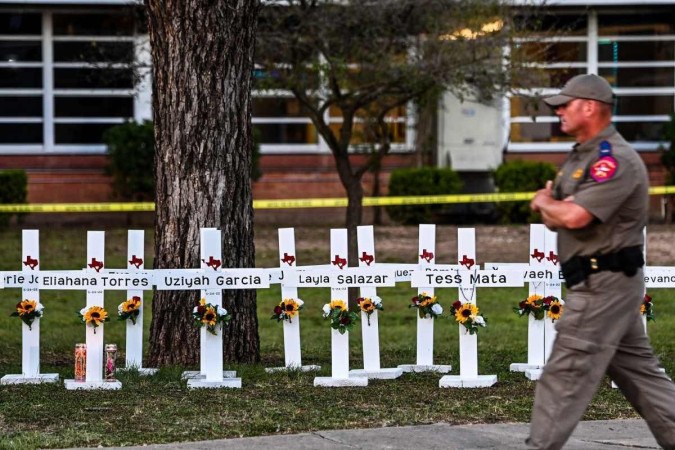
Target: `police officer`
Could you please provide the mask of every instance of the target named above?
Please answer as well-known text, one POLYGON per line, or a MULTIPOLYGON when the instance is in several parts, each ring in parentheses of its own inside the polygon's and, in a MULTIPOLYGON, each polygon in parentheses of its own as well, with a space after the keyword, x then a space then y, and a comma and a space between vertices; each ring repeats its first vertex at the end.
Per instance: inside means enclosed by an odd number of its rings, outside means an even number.
POLYGON ((640 308, 645 289, 643 271, 643 232, 648 216, 648 176, 642 160, 611 124, 613 93, 608 81, 596 75, 578 75, 569 80, 558 95, 543 99, 559 117, 562 131, 574 137, 576 142, 553 183, 548 181, 545 188, 538 191, 531 203, 532 210, 539 212, 547 228, 557 231, 559 255, 568 290, 564 313, 556 325, 557 335, 552 352, 536 388, 528 446, 539 449, 559 449, 567 441, 606 374, 610 376, 638 412, 647 422, 658 443, 666 449, 675 449, 675 385, 660 369, 649 342, 640 317, 640 308))

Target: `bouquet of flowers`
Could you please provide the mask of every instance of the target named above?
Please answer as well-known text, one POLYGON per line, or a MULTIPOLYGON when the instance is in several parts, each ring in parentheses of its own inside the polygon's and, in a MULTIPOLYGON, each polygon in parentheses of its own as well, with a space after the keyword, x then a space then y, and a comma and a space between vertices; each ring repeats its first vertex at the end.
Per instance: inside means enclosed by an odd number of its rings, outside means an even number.
POLYGON ((342 300, 337 299, 330 302, 331 303, 323 305, 323 317, 330 320, 331 327, 342 334, 352 329, 354 324, 358 321, 358 317, 357 313, 349 310, 346 303, 342 300))
POLYGON ((18 317, 32 330, 32 324, 36 318, 40 318, 43 314, 43 305, 33 300, 26 299, 16 304, 16 311, 9 315, 14 317, 18 317))
POLYGON ((199 305, 195 306, 192 313, 194 320, 194 324, 199 327, 205 326, 207 331, 213 335, 217 335, 216 327, 230 321, 231 317, 227 310, 218 305, 214 305, 206 302, 206 301, 203 297, 200 301, 199 305))
POLYGON ((564 309, 564 302, 556 297, 552 296, 549 296, 543 299, 544 304, 544 308, 548 317, 552 319, 553 323, 556 320, 560 319, 564 309))
POLYGON ((645 316, 647 321, 655 321, 654 310, 654 306, 652 301, 652 297, 646 294, 645 293, 643 300, 640 310, 641 314, 645 316))
POLYGON ((370 326, 370 315, 376 310, 383 310, 382 302, 381 298, 377 296, 373 296, 372 298, 366 297, 365 298, 361 297, 357 298, 357 302, 359 306, 360 310, 366 314, 368 326, 370 326))
POLYGON ((535 294, 530 296, 525 300, 521 301, 518 306, 513 308, 513 311, 521 317, 531 314, 536 320, 542 320, 546 315, 554 321, 560 318, 563 308, 563 302, 554 296, 549 296, 545 297, 535 294))
POLYGON ((279 323, 286 319, 290 323, 293 317, 298 314, 299 311, 303 309, 304 303, 301 299, 286 298, 281 301, 278 305, 274 307, 273 314, 271 317, 272 320, 277 320, 279 323))
POLYGON ((469 334, 473 334, 477 333, 480 327, 487 327, 487 318, 479 314, 479 309, 475 304, 467 302, 466 304, 458 300, 452 304, 452 315, 454 315, 456 321, 464 326, 469 334))
POLYGON ((89 326, 93 327, 95 333, 98 326, 110 320, 107 311, 103 307, 99 306, 92 306, 90 307, 86 307, 80 310, 78 314, 82 322, 89 326))
POLYGON ((140 313, 140 308, 142 303, 140 296, 133 296, 132 298, 125 301, 118 305, 118 320, 125 320, 129 319, 135 326, 136 320, 140 313))
POLYGON ((418 308, 419 318, 427 318, 425 317, 435 318, 439 316, 443 313, 443 309, 441 305, 437 302, 437 296, 430 297, 424 291, 420 294, 412 298, 412 302, 409 306, 409 308, 418 308))
POLYGON ((546 312, 544 305, 544 297, 540 295, 535 294, 527 297, 527 299, 520 302, 517 307, 513 307, 513 311, 517 314, 522 317, 531 314, 535 319, 540 320, 544 319, 546 312))

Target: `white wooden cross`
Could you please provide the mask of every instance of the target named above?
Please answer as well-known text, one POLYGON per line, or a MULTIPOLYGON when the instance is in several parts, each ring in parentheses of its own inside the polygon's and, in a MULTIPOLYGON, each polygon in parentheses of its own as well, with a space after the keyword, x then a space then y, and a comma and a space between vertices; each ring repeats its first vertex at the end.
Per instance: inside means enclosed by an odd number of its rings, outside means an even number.
MULTIPOLYGON (((28 384, 58 381, 59 375, 55 373, 44 374, 40 373, 40 318, 36 318, 30 327, 22 322, 22 374, 7 374, 0 379, 0 384, 28 384)), ((27 274, 39 271, 39 230, 22 230, 22 271, 27 274)), ((21 299, 34 300, 39 306, 40 302, 40 288, 23 286, 21 299)), ((1 281, 4 282, 4 276, 1 281)))
MULTIPOLYGON (((86 381, 65 380, 65 387, 70 390, 83 389, 121 389, 122 383, 116 380, 103 380, 104 333, 105 324, 101 323, 98 327, 86 326, 86 381)), ((105 265, 104 249, 105 245, 105 235, 103 231, 87 231, 87 260, 84 272, 94 279, 99 280, 105 265)), ((90 308, 94 306, 104 307, 104 287, 97 283, 96 288, 86 289, 86 307, 90 308)), ((108 310, 108 317, 115 317, 108 310)))
MULTIPOLYGON (((368 382, 368 378, 362 377, 349 377, 349 331, 345 331, 342 335, 338 330, 331 329, 331 377, 315 377, 313 386, 330 387, 357 386, 367 386, 368 382)), ((331 263, 335 265, 334 271, 338 271, 342 270, 346 267, 348 259, 348 235, 346 229, 331 229, 330 237, 331 263)), ((336 287, 334 284, 331 288, 331 300, 341 299, 348 304, 348 287, 336 287)))
MULTIPOLYGON (((644 271, 645 290, 648 288, 671 288, 675 287, 675 268, 666 266, 646 266, 645 264, 644 271)), ((646 265, 647 253, 647 248, 646 227, 643 231, 644 242, 643 253, 646 265)), ((643 326, 646 334, 648 333, 647 324, 647 319, 646 315, 642 315, 643 326)), ((619 388, 613 380, 611 386, 614 388, 619 388)), ((665 373, 665 368, 661 367, 660 372, 665 373)))
MULTIPOLYGON (((417 333, 416 364, 409 364, 399 365, 403 372, 421 372, 432 371, 442 373, 448 373, 451 369, 451 365, 441 365, 433 363, 434 342, 434 323, 435 319, 431 317, 422 317, 415 311, 417 319, 417 333)), ((420 272, 435 265, 436 260, 435 231, 435 225, 431 224, 419 224, 419 231, 418 266, 415 273, 420 272)), ((430 297, 434 297, 434 287, 430 284, 421 283, 418 288, 418 295, 424 293, 430 297)))
MULTIPOLYGON (((402 368, 381 368, 380 361, 378 310, 376 309, 368 316, 365 312, 361 311, 361 318, 362 338, 364 369, 355 369, 350 371, 350 376, 362 376, 375 379, 394 379, 400 377, 402 373, 402 368)), ((359 267, 372 267, 376 266, 374 239, 374 231, 372 226, 359 226, 357 229, 357 234, 359 261, 359 267)), ((377 296, 377 287, 371 286, 364 286, 360 288, 360 296, 364 298, 372 298, 377 296)))
MULTIPOLYGON (((563 277, 560 269, 557 248, 557 234, 549 230, 542 224, 530 224, 530 241, 529 264, 511 263, 486 263, 485 267, 519 269, 523 271, 525 281, 529 283, 528 296, 539 295, 543 297, 554 296, 561 299, 561 288, 563 277)), ((524 372, 529 379, 538 379, 542 369, 550 354, 556 333, 552 319, 545 315, 543 319, 537 321, 531 313, 528 317, 528 359, 526 363, 513 363, 509 366, 511 371, 524 372)))
MULTIPOLYGON (((300 339, 300 312, 293 317, 291 321, 283 320, 284 353, 285 357, 285 367, 266 368, 266 372, 272 372, 291 369, 305 371, 321 370, 319 365, 302 365, 300 339)), ((279 263, 281 269, 297 267, 294 230, 293 228, 278 228, 279 244, 279 263)), ((298 299, 298 288, 295 286, 290 286, 282 282, 281 285, 281 295, 282 301, 287 298, 298 299)))
MULTIPOLYGON (((143 368, 142 364, 143 354, 143 318, 145 306, 145 302, 143 298, 143 290, 137 287, 126 291, 127 299, 137 296, 142 299, 135 325, 131 320, 126 320, 126 352, 125 369, 134 368, 138 370, 139 374, 146 375, 151 375, 157 372, 157 368, 143 368)), ((132 272, 142 272, 144 269, 144 230, 128 230, 127 261, 127 271, 132 272)))
MULTIPOLYGON (((545 297, 554 296, 562 301, 562 284, 563 278, 558 257, 557 244, 557 233, 550 230, 543 225, 536 225, 536 231, 539 241, 543 241, 544 255, 543 259, 536 251, 536 247, 530 254, 530 264, 534 267, 534 258, 540 259, 540 270, 530 271, 531 276, 527 278, 530 288, 530 295, 536 294, 536 283, 543 283, 543 291, 540 295, 545 297), (539 237, 543 234, 543 239, 539 237)), ((552 319, 546 314, 543 320, 537 320, 530 314, 528 318, 528 363, 532 354, 535 367, 526 367, 524 371, 527 378, 531 380, 538 380, 541 376, 543 367, 550 357, 556 335, 555 325, 552 319), (530 337, 530 331, 535 327, 534 337, 530 337)))
MULTIPOLYGON (((439 387, 461 387, 465 388, 486 387, 494 385, 497 381, 497 375, 478 375, 478 369, 477 334, 470 334, 462 324, 458 324, 459 336, 460 375, 447 375, 442 377, 439 382, 439 387)), ((458 233, 458 263, 466 268, 456 270, 461 277, 458 289, 461 304, 468 303, 477 304, 476 288, 479 284, 479 280, 473 279, 471 275, 476 275, 475 228, 459 228, 458 233)), ((482 286, 494 284, 490 281, 480 282, 482 286)), ((498 284, 505 286, 509 283, 505 282, 498 284)), ((495 277, 488 277, 489 280, 495 277)))
MULTIPOLYGON (((200 375, 186 376, 188 388, 241 388, 241 378, 236 378, 236 372, 223 372, 223 327, 217 327, 215 335, 208 332, 203 325, 200 329, 200 375)), ((222 272, 221 231, 213 228, 201 228, 200 233, 200 258, 202 262, 202 270, 209 271, 222 272)), ((222 289, 218 288, 200 290, 201 298, 205 299, 207 304, 211 304, 215 306, 222 306, 222 289)))

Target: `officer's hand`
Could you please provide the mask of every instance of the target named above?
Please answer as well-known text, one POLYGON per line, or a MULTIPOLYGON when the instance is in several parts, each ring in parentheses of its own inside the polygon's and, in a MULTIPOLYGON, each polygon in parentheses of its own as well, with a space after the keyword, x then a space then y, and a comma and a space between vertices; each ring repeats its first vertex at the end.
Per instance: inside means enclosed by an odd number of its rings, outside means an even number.
POLYGON ((546 183, 545 188, 538 190, 535 195, 531 202, 530 206, 533 211, 538 212, 540 211, 540 207, 544 202, 549 201, 553 198, 552 193, 553 182, 549 179, 546 183))

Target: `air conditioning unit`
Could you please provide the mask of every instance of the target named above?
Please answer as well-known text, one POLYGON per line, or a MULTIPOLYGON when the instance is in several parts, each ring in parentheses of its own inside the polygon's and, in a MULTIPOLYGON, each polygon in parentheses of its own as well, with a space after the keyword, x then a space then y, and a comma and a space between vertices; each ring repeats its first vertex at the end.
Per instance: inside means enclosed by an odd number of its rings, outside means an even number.
POLYGON ((508 130, 504 115, 503 100, 499 100, 489 105, 467 100, 461 101, 451 93, 444 93, 439 110, 438 133, 438 154, 437 162, 440 167, 449 167, 458 172, 484 172, 496 169, 502 162, 502 151, 506 142, 508 130))

